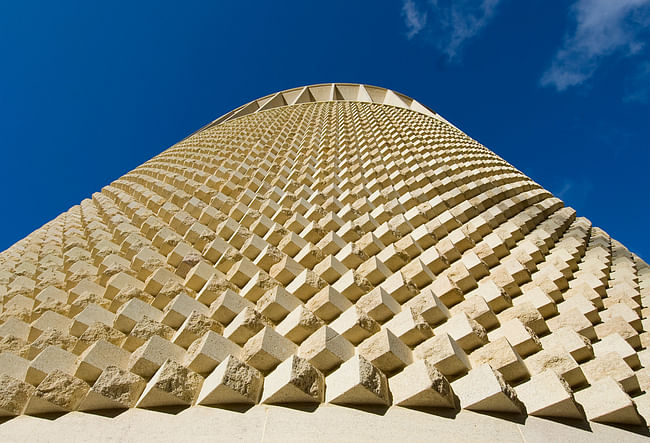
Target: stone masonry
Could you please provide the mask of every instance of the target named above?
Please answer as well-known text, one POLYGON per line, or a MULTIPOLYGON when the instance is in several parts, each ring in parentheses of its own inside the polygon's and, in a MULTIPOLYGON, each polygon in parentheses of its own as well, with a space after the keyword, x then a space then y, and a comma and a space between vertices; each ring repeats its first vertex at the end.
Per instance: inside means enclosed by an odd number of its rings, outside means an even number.
POLYGON ((384 88, 347 84, 326 84, 294 89, 267 96, 236 109, 133 170, 0 253, 0 416, 10 416, 114 409, 299 403, 464 410, 645 426, 650 417, 649 265, 521 172, 418 102, 384 88))

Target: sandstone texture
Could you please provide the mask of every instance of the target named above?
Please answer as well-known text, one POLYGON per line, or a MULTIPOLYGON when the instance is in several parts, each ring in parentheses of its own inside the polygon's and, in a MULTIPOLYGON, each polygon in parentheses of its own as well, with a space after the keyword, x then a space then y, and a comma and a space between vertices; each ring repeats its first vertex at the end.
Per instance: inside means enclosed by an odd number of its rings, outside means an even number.
POLYGON ((306 403, 322 412, 332 405, 374 409, 443 410, 451 417, 471 411, 509 416, 527 425, 540 417, 646 428, 650 415, 650 353, 650 265, 501 158, 416 101, 393 91, 365 85, 323 84, 279 92, 233 110, 107 186, 0 253, 0 416, 12 416, 122 409, 145 415, 154 408, 234 408, 306 403))

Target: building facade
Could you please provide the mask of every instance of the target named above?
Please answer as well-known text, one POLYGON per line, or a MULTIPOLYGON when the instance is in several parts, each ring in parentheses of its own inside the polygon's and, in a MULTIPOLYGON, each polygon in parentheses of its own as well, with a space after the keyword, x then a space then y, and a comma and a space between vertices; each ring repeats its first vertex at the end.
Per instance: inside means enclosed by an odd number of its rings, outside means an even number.
POLYGON ((640 258, 528 177, 422 104, 388 89, 356 84, 322 84, 284 91, 253 101, 221 117, 81 202, 0 254, 0 416, 0 440, 226 440, 263 441, 432 439, 530 441, 541 438, 644 439, 650 414, 647 302, 650 291, 650 267, 640 258))

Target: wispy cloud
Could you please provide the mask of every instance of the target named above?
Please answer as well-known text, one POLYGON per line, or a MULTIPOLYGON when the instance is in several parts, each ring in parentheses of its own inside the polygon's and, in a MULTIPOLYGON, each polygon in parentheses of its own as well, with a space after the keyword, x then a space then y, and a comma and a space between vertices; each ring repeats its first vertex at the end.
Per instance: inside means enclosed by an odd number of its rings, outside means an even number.
POLYGON ((563 91, 570 87, 582 84, 591 77, 607 57, 615 55, 626 57, 638 54, 644 46, 642 35, 650 24, 650 0, 577 0, 572 7, 570 13, 575 22, 575 29, 565 37, 563 44, 556 54, 550 66, 542 76, 540 82, 542 86, 554 87, 557 91, 563 91))
POLYGON ((554 194, 554 195, 564 201, 568 205, 572 205, 581 206, 587 202, 592 196, 594 185, 589 179, 583 178, 573 178, 571 179, 565 179, 558 183, 558 189, 554 194))
POLYGON ((408 39, 412 39, 416 35, 426 26, 427 16, 427 12, 421 12, 418 6, 413 0, 405 0, 403 3, 402 12, 407 30, 407 35, 408 39))
POLYGON ((425 2, 416 2, 416 0, 403 0, 402 13, 407 30, 407 37, 410 39, 419 34, 435 45, 441 53, 445 55, 450 61, 460 61, 463 46, 471 39, 477 36, 486 26, 493 17, 501 0, 429 0, 425 2))

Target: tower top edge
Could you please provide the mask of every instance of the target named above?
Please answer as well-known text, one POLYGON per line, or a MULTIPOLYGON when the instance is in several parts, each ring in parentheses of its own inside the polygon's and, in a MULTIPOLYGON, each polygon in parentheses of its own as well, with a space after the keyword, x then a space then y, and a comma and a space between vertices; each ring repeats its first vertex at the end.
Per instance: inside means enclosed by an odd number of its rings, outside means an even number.
POLYGON ((414 99, 404 94, 385 88, 372 85, 352 83, 320 83, 287 89, 261 97, 236 108, 204 126, 192 134, 192 135, 209 128, 243 116, 279 107, 309 103, 340 101, 348 101, 372 103, 389 105, 412 110, 452 125, 448 121, 441 117, 438 113, 414 99))

